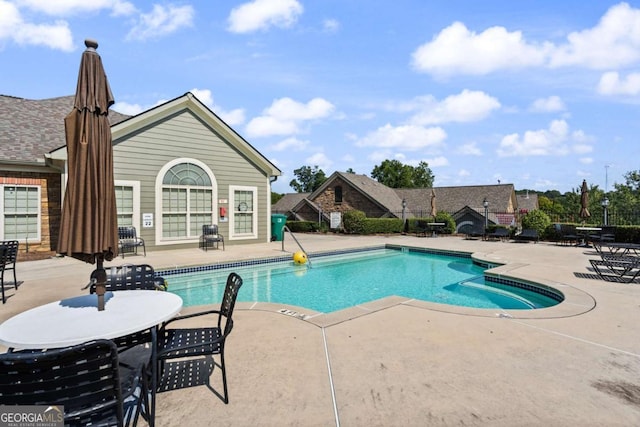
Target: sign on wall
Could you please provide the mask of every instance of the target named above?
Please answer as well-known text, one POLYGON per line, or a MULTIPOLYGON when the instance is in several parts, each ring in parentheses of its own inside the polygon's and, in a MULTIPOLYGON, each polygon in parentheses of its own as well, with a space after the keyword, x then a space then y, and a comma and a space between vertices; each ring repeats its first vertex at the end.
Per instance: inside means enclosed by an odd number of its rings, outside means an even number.
POLYGON ((331 212, 330 215, 330 228, 335 229, 340 228, 341 226, 341 212, 331 212))
POLYGON ((152 228, 153 226, 153 213, 143 213, 142 216, 142 227, 145 228, 152 228))

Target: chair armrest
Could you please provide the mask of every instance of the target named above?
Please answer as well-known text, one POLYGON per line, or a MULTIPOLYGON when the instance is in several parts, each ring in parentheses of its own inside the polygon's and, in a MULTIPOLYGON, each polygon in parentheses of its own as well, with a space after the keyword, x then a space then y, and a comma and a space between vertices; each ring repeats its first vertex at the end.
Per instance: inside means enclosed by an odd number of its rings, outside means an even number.
POLYGON ((204 311, 185 315, 177 316, 163 323, 161 328, 160 330, 161 332, 165 329, 166 325, 175 321, 182 320, 208 314, 218 314, 221 312, 218 310, 207 310, 209 311, 204 311))

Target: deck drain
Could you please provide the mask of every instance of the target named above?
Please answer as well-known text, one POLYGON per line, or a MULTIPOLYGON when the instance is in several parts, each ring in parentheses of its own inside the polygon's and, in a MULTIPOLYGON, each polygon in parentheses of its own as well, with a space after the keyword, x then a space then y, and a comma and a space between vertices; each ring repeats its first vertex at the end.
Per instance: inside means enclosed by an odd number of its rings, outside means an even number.
POLYGON ((278 309, 278 313, 286 315, 300 319, 304 320, 307 316, 305 314, 299 313, 293 310, 285 309, 284 308, 279 310, 278 309))

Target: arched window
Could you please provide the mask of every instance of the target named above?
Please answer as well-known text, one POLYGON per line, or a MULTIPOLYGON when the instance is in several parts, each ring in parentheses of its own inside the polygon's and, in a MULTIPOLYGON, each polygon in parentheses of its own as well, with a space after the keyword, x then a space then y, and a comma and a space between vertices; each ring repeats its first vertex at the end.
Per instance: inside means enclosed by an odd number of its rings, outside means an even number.
POLYGON ((203 165, 196 164, 197 161, 181 161, 171 165, 167 165, 168 169, 164 173, 162 177, 161 190, 162 240, 174 240, 198 238, 201 233, 202 225, 211 224, 213 219, 214 197, 215 184, 212 180, 211 173, 205 170, 203 165))
POLYGON ((340 186, 336 186, 334 190, 334 202, 337 203, 342 203, 342 198, 343 196, 342 191, 342 187, 340 186))

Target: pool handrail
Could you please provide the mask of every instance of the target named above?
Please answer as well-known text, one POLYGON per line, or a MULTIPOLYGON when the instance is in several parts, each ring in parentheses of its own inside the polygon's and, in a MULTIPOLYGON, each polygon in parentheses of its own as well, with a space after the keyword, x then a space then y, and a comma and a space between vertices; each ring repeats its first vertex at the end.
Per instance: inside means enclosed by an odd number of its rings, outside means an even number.
POLYGON ((298 246, 302 252, 306 255, 307 259, 307 263, 308 268, 311 268, 311 261, 309 256, 307 252, 302 246, 293 233, 286 225, 283 226, 282 241, 282 249, 283 253, 285 250, 284 246, 285 240, 285 231, 288 231, 291 236, 298 246))

